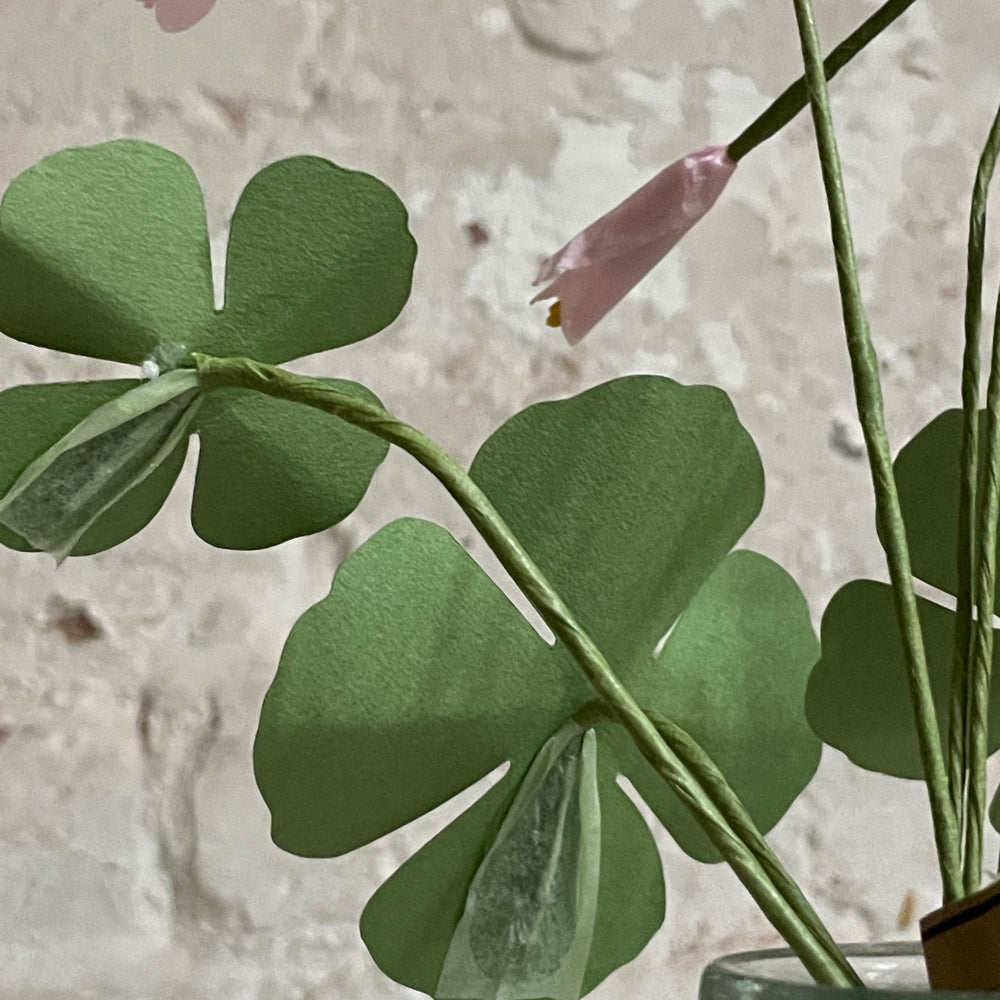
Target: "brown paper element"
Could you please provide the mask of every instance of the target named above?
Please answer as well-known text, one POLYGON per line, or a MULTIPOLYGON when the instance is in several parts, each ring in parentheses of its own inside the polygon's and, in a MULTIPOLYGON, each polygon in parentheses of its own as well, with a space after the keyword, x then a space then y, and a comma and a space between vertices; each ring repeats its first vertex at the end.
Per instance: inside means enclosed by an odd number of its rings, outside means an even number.
POLYGON ((923 917, 920 922, 923 949, 931 987, 935 989, 962 990, 1000 990, 1000 881, 962 900, 947 905, 923 917))

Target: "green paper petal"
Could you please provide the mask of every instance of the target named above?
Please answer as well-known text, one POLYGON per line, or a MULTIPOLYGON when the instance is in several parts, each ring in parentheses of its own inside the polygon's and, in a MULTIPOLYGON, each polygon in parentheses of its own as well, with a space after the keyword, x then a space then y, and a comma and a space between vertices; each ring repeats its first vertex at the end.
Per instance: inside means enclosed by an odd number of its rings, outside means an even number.
POLYGON ((272 838, 281 848, 305 856, 337 856, 367 843, 438 806, 506 760, 529 759, 549 734, 587 698, 586 685, 563 652, 548 648, 497 587, 444 529, 421 520, 407 519, 390 523, 344 562, 336 573, 330 595, 299 618, 287 641, 275 679, 265 699, 254 754, 257 782, 272 814, 272 838))
POLYGON ((22 173, 10 184, 0 204, 0 332, 26 342, 76 354, 138 364, 165 346, 194 343, 214 316, 209 246, 202 193, 192 170, 181 157, 143 141, 119 140, 88 148, 62 150, 22 173))
MULTIPOLYGON (((326 529, 349 515, 362 499, 374 473, 388 451, 388 445, 379 438, 320 411, 246 390, 228 389, 208 393, 195 423, 201 441, 191 520, 198 535, 212 545, 234 549, 261 548, 326 529)), ((334 380, 323 380, 368 402, 378 402, 375 396, 359 384, 334 380)))
POLYGON ((1000 831, 1000 788, 998 788, 993 797, 990 804, 988 814, 990 822, 994 829, 1000 831))
MULTIPOLYGON (((0 455, 0 496, 8 491, 28 465, 97 409, 142 384, 139 380, 112 380, 80 383, 59 383, 15 387, 0 394, 0 425, 5 443, 0 455)), ((71 555, 87 555, 113 547, 140 531, 156 514, 166 499, 182 467, 186 451, 186 438, 158 468, 100 516, 73 547, 71 555)), ((31 546, 12 531, 0 525, 0 543, 14 549, 31 550, 31 546)))
MULTIPOLYGON (((389 977, 412 988, 434 995, 454 929, 461 918, 467 892, 480 862, 495 836, 517 789, 520 775, 512 770, 498 784, 408 860, 371 898, 361 917, 361 933, 376 963, 389 977)), ((665 897, 662 867, 657 847, 641 815, 615 782, 613 769, 604 763, 599 752, 599 794, 601 810, 601 852, 597 912, 591 953, 581 995, 586 994, 616 969, 635 958, 663 922, 665 897)))
MULTIPOLYGON (((904 778, 923 779, 923 774, 911 707, 903 651, 896 618, 891 588, 886 584, 863 580, 849 583, 834 595, 824 615, 821 629, 822 655, 810 678, 806 699, 807 718, 822 740, 847 754, 853 762, 866 769, 904 778)), ((955 613, 919 596, 917 602, 925 643, 932 692, 940 726, 944 729, 947 722, 955 613)), ((990 753, 1000 747, 1000 699, 994 682, 989 709, 990 753)), ((1000 645, 994 641, 994 678, 998 677, 996 664, 1000 653, 1000 645)))
POLYGON ((260 362, 279 363, 367 338, 387 326, 399 314, 409 295, 416 245, 408 230, 406 211, 397 196, 384 183, 364 173, 346 170, 318 157, 301 156, 283 160, 261 170, 245 188, 233 216, 227 257, 225 307, 209 337, 194 341, 197 350, 220 356, 249 356, 260 362))
MULTIPOLYGON (((682 614, 658 659, 649 659, 629 677, 629 687, 641 705, 661 713, 684 728, 712 757, 763 832, 774 826, 816 772, 822 747, 804 718, 803 705, 809 674, 820 653, 806 602, 795 582, 782 568, 757 552, 735 551, 722 562, 682 614)), ((602 735, 613 742, 624 772, 686 854, 703 861, 720 861, 719 855, 685 807, 617 727, 602 727, 602 735)))
POLYGON ((763 500, 763 473, 757 450, 722 390, 702 386, 688 387, 659 376, 633 376, 609 382, 567 400, 537 404, 515 415, 491 436, 476 456, 470 472, 618 671, 637 657, 646 658, 713 569, 757 516, 763 500))

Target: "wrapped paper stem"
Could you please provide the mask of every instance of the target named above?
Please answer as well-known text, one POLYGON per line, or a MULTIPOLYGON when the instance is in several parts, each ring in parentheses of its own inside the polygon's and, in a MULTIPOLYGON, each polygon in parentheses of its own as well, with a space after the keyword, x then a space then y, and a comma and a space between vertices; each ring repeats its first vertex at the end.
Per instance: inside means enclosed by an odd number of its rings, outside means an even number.
POLYGON ((820 47, 811 0, 794 0, 795 8, 822 173, 828 203, 846 337, 854 381, 857 406, 867 450, 876 499, 876 512, 887 560, 906 659, 908 682, 929 798, 946 902, 963 894, 957 820, 949 793, 947 776, 914 591, 909 551, 886 429, 878 362, 861 293, 841 166, 820 47))

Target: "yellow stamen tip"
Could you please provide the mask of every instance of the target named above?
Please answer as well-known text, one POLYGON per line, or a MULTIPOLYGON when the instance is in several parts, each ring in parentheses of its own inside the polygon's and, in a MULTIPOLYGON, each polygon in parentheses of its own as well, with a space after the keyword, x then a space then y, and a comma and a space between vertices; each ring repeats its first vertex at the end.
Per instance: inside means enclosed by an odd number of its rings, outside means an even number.
POLYGON ((546 320, 546 325, 550 327, 557 328, 561 326, 561 303, 557 299, 549 308, 548 316, 546 320))

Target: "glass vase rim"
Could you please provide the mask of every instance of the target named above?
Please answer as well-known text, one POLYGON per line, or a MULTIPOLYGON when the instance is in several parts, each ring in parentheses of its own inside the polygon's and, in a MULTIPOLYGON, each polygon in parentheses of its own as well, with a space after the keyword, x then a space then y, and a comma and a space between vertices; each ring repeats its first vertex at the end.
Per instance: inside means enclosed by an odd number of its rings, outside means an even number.
MULTIPOLYGON (((714 958, 702 971, 702 984, 707 979, 726 977, 750 984, 759 984, 759 989, 787 989, 797 993, 805 988, 813 1000, 843 997, 845 988, 811 981, 799 981, 777 972, 768 973, 762 966, 769 960, 783 961, 796 958, 795 952, 789 947, 773 947, 731 953, 714 958)), ((903 940, 845 944, 839 946, 848 959, 924 958, 920 940, 903 940)), ((964 1000, 1000 997, 1000 992, 984 991, 915 989, 881 984, 868 986, 866 993, 884 1000, 911 1000, 915 997, 933 995, 940 1000, 964 1000)))

